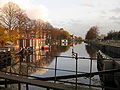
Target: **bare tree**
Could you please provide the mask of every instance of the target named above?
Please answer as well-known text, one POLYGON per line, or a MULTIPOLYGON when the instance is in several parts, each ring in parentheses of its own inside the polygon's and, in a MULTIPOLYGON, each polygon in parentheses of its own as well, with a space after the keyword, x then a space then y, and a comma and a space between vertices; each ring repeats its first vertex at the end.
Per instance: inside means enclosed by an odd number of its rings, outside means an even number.
POLYGON ((17 26, 18 22, 16 15, 17 17, 18 13, 22 12, 21 11, 21 10, 18 5, 12 2, 9 2, 3 6, 4 7, 0 9, 0 23, 6 28, 10 30, 12 30, 17 26))

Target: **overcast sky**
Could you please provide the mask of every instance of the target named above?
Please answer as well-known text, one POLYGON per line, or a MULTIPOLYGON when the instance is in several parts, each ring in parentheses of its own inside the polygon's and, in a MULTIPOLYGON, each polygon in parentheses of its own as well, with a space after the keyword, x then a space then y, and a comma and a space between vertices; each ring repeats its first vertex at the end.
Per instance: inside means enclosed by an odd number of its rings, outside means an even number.
POLYGON ((99 29, 101 34, 105 34, 111 30, 116 30, 116 31, 120 30, 120 0, 0 0, 0 6, 1 6, 9 1, 15 2, 16 3, 27 12, 29 17, 32 18, 37 19, 41 18, 46 21, 49 21, 54 27, 63 28, 70 32, 70 33, 75 35, 84 37, 89 28, 93 26, 98 26, 99 29))

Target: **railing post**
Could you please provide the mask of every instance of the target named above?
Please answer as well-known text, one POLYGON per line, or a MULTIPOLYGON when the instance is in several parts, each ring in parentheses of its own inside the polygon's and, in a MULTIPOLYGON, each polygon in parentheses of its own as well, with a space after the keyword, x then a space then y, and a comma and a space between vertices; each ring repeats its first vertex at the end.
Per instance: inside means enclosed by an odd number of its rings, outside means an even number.
POLYGON ((21 90, 21 84, 22 83, 18 82, 18 90, 21 90))
POLYGON ((90 86, 88 87, 91 87, 91 79, 92 67, 92 59, 90 59, 90 73, 89 82, 90 86))
POLYGON ((7 79, 5 79, 5 88, 7 88, 7 79))
MULTIPOLYGON (((7 63, 8 55, 5 51, 5 56, 3 57, 6 57, 5 62, 5 74, 7 71, 7 63)), ((5 88, 7 88, 7 79, 5 79, 5 88)))
POLYGON ((78 55, 79 54, 75 53, 76 57, 75 55, 76 63, 76 88, 75 86, 76 90, 77 90, 77 78, 78 66, 78 55))
POLYGON ((76 64, 76 84, 75 89, 77 90, 78 89, 77 84, 78 83, 77 80, 78 66, 78 53, 76 53, 75 54, 74 49, 72 49, 72 55, 75 56, 76 64))
POLYGON ((57 57, 56 55, 55 64, 55 78, 54 82, 56 82, 56 78, 57 70, 57 57))
MULTIPOLYGON (((27 65, 26 70, 27 68, 27 74, 28 76, 28 71, 29 67, 28 62, 29 64, 29 56, 27 54, 26 58, 27 62, 26 60, 27 65)), ((29 90, 29 86, 27 82, 26 85, 26 90, 29 90)))
POLYGON ((47 90, 50 90, 50 88, 47 88, 47 90))
POLYGON ((29 87, 27 83, 26 86, 26 90, 29 90, 29 87))

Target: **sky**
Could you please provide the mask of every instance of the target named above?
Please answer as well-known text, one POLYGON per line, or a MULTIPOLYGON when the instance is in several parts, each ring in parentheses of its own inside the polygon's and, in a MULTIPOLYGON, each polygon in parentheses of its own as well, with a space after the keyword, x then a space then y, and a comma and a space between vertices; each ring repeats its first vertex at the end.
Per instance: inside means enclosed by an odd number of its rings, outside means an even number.
POLYGON ((72 34, 83 37, 85 37, 86 34, 89 29, 93 26, 97 26, 99 30, 100 34, 106 34, 110 31, 112 30, 119 31, 120 29, 120 0, 0 0, 0 6, 1 6, 10 1, 13 2, 14 2, 20 6, 21 8, 25 10, 29 17, 35 19, 39 19, 39 18, 49 22, 55 27, 59 28, 63 28, 68 31, 72 34))

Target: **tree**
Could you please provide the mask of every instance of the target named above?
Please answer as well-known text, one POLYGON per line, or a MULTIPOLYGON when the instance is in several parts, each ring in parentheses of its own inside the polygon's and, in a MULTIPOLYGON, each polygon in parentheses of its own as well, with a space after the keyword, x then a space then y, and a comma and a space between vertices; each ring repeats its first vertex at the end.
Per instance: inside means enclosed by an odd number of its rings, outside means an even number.
POLYGON ((13 30, 15 27, 15 25, 16 27, 18 23, 17 16, 19 12, 20 14, 21 10, 18 5, 12 2, 8 2, 8 3, 4 5, 4 7, 0 9, 0 15, 1 13, 0 18, 0 22, 3 26, 9 30, 13 30))
POLYGON ((103 39, 108 40, 120 40, 120 31, 109 31, 111 32, 107 33, 107 36, 103 39))
POLYGON ((61 39, 70 39, 70 35, 69 32, 68 32, 64 30, 60 30, 60 35, 61 39))
POLYGON ((10 30, 9 33, 10 37, 9 35, 9 41, 13 43, 14 44, 16 44, 19 37, 19 35, 17 31, 15 30, 10 30))
POLYGON ((9 40, 8 37, 8 33, 6 29, 0 26, 0 46, 4 46, 7 41, 9 40))
POLYGON ((98 27, 94 26, 90 28, 86 35, 86 38, 84 39, 89 40, 93 40, 97 38, 98 36, 98 27))

